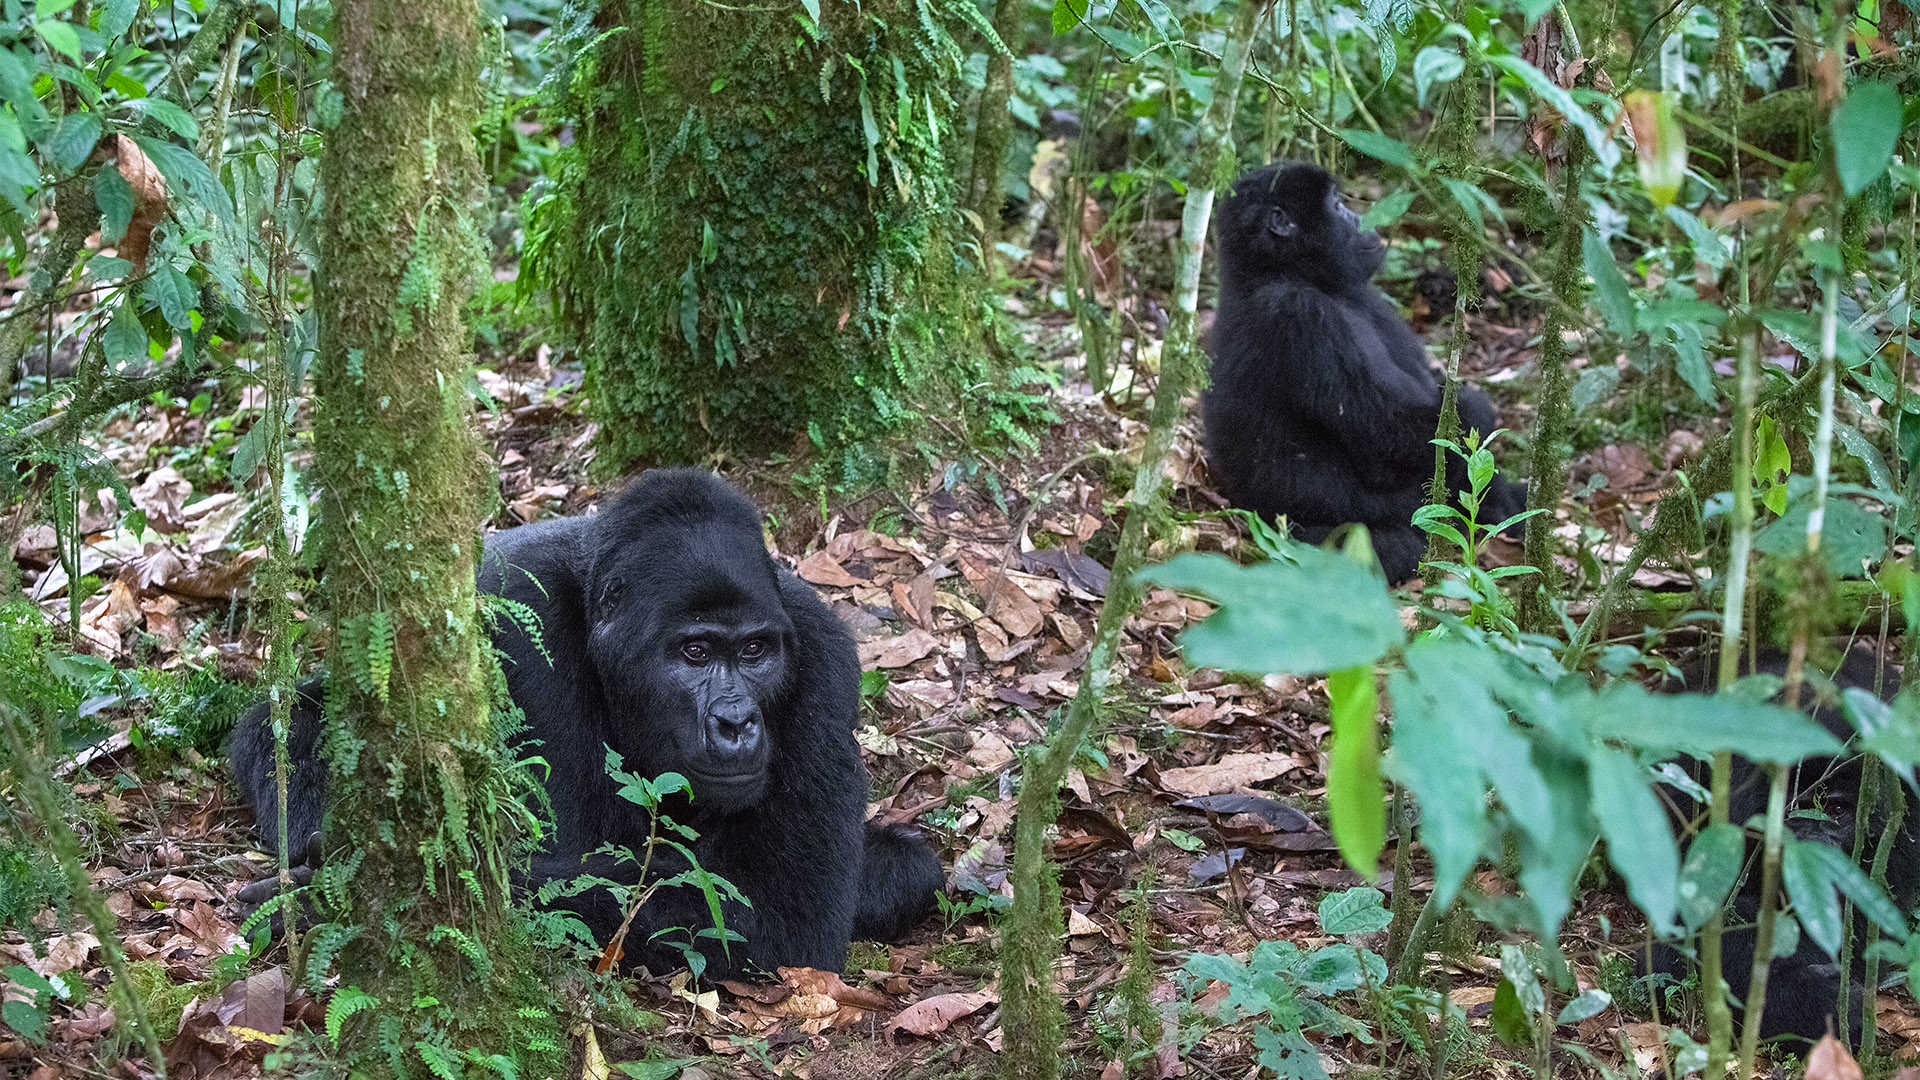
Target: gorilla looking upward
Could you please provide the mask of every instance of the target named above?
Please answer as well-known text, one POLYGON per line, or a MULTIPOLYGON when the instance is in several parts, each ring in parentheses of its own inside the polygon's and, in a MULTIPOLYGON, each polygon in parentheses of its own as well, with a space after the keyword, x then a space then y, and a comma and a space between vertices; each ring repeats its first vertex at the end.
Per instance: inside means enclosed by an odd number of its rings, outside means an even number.
MULTIPOLYGON (((1211 335, 1212 387, 1202 401, 1208 459, 1223 492, 1233 504, 1269 518, 1285 515, 1299 536, 1316 544, 1342 523, 1364 523, 1390 582, 1412 577, 1425 550, 1425 537, 1410 521, 1427 496, 1442 389, 1423 346, 1399 313, 1370 281, 1385 260, 1385 242, 1342 203, 1330 173, 1310 164, 1280 163, 1243 176, 1221 207, 1219 233, 1220 292, 1211 335)), ((1489 434, 1498 424, 1486 395, 1463 387, 1457 399, 1461 430, 1489 434)), ((1524 509, 1524 488, 1497 479, 1478 517, 1490 525, 1524 509)), ((1468 486, 1463 461, 1449 457, 1448 485, 1456 492, 1468 486)))
MULTIPOLYGON (((698 940, 714 978, 771 970, 783 965, 841 970, 851 937, 892 939, 930 912, 943 875, 933 853, 908 830, 864 825, 868 780, 854 739, 860 670, 851 636, 807 585, 775 564, 764 547, 757 510, 724 482, 697 470, 656 470, 644 476, 596 514, 528 525, 488 536, 479 574, 480 589, 524 604, 538 615, 547 657, 516 621, 503 619, 494 632, 511 694, 550 770, 545 782, 555 829, 533 861, 526 887, 588 873, 631 882, 638 868, 594 852, 606 843, 643 851, 651 823, 647 810, 620 798, 604 767, 607 746, 622 755, 625 769, 646 776, 678 771, 691 782, 692 798, 672 798, 664 812, 700 833, 692 847, 702 866, 732 882, 753 905, 724 904, 725 927, 747 939, 723 952, 715 940, 698 940)), ((328 773, 316 747, 321 711, 317 681, 303 687, 293 715, 287 833, 301 852, 316 851, 328 773)), ((691 887, 661 889, 643 905, 627 934, 626 956, 658 971, 679 965, 679 952, 653 935, 678 927, 694 933, 711 925, 702 894, 691 887)), ((230 745, 233 767, 262 826, 276 820, 273 742, 264 705, 243 716, 230 745)), ((556 902, 578 914, 604 944, 624 915, 606 889, 556 902)), ((656 849, 651 873, 662 879, 687 868, 665 847, 656 849)))

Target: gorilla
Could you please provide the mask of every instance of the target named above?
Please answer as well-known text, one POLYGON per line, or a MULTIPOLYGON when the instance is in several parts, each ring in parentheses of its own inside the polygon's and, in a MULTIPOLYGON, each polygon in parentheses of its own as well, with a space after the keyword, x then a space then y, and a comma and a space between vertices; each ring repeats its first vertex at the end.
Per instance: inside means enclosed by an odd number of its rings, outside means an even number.
MULTIPOLYGON (((596 851, 609 843, 642 852, 652 823, 648 811, 619 797, 605 766, 608 747, 623 756, 625 770, 648 776, 677 771, 691 781, 691 797, 673 796, 662 812, 699 833, 691 848, 703 868, 730 881, 752 905, 723 904, 725 927, 746 939, 727 948, 709 937, 696 940, 716 979, 769 972, 782 965, 841 970, 851 938, 894 939, 929 914, 945 878, 932 851, 909 829, 864 824, 868 781, 854 737, 860 670, 852 637, 810 588, 768 556, 755 506, 723 482, 703 471, 650 471, 594 514, 533 524, 490 535, 477 579, 482 591, 523 604, 539 616, 539 643, 515 620, 502 618, 492 632, 513 700, 524 713, 528 737, 551 769, 543 782, 554 825, 521 884, 529 890, 586 873, 632 882, 637 867, 596 851)), ((319 839, 328 770, 316 747, 323 715, 317 679, 300 690, 290 735, 289 836, 303 861, 337 838, 319 839)), ((712 924, 703 895, 692 886, 658 890, 642 907, 626 936, 625 957, 660 972, 682 963, 663 931, 697 932, 712 924)), ((233 768, 270 846, 276 814, 272 735, 264 704, 243 717, 229 745, 233 768)), ((578 915, 604 944, 625 914, 605 888, 554 902, 578 915)), ((658 881, 688 868, 669 848, 658 847, 651 871, 658 881)))
MULTIPOLYGON (((1385 243, 1342 202, 1329 172, 1310 164, 1280 162, 1240 178, 1219 212, 1220 291, 1211 336, 1212 386, 1202 399, 1205 442, 1211 468, 1229 502, 1269 518, 1285 514, 1297 535, 1316 544, 1343 523, 1365 523, 1386 576, 1397 583, 1413 575, 1426 547, 1425 535, 1410 523, 1431 478, 1442 387, 1418 337, 1371 281, 1385 259, 1385 243)), ((1462 388, 1457 401, 1461 430, 1490 434, 1498 425, 1490 400, 1478 390, 1462 388)), ((1479 516, 1492 525, 1524 509, 1524 486, 1497 478, 1479 516)), ((1469 487, 1463 461, 1449 457, 1447 482, 1456 492, 1469 487)))
MULTIPOLYGON (((1861 1030, 1860 1003, 1865 997, 1863 952, 1868 922, 1856 913, 1852 970, 1843 974, 1838 963, 1803 932, 1793 953, 1771 960, 1760 1036, 1812 1042, 1827 1032, 1845 983, 1848 996, 1848 1015, 1832 1025, 1834 1032, 1851 1036, 1850 1045, 1858 1046, 1861 1030)), ((1797 839, 1852 850, 1863 756, 1851 755, 1803 760, 1791 773, 1787 829, 1797 839)), ((1749 988, 1761 887, 1758 843, 1749 843, 1749 869, 1729 903, 1723 936, 1723 975, 1736 1003, 1744 1003, 1749 988)), ((1911 912, 1920 900, 1920 827, 1911 808, 1894 836, 1888 867, 1888 892, 1901 910, 1911 912)), ((1730 776, 1730 821, 1738 824, 1765 817, 1769 786, 1766 769, 1736 757, 1730 776)), ((1873 655, 1858 649, 1848 652, 1830 680, 1835 691, 1873 688, 1875 663, 1873 655)), ((1836 704, 1815 697, 1805 711, 1831 733, 1845 740, 1853 735, 1853 727, 1836 704)), ((1653 969, 1677 976, 1691 959, 1669 945, 1655 947, 1653 969)), ((1685 680, 1694 687, 1711 686, 1713 668, 1703 661, 1688 667, 1685 680)), ((1784 655, 1762 654, 1756 668, 1763 673, 1783 677, 1787 667, 1784 655)), ((1868 818, 1869 859, 1886 823, 1886 813, 1874 808, 1868 818)), ((1690 819, 1703 815, 1706 809, 1683 798, 1676 807, 1676 817, 1690 819)), ((1820 678, 1809 663, 1803 696, 1815 693, 1820 678)), ((1707 771, 1700 767, 1695 778, 1704 786, 1707 771)), ((1898 690, 1889 671, 1888 697, 1898 690)))

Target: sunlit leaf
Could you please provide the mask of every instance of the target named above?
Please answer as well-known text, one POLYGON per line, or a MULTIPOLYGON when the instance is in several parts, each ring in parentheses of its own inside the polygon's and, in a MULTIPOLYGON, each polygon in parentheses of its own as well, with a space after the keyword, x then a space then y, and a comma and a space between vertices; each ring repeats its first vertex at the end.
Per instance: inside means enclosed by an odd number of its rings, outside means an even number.
POLYGON ((1375 687, 1371 664, 1331 671, 1327 679, 1333 738, 1328 752, 1327 795, 1331 832, 1343 857, 1354 870, 1370 880, 1377 876, 1379 854, 1385 842, 1384 788, 1380 773, 1375 687))
POLYGON ((1835 166, 1844 191, 1849 196, 1857 195, 1876 180, 1886 169, 1899 136, 1902 124, 1902 104, 1899 93, 1890 84, 1875 81, 1858 83, 1851 87, 1833 114, 1830 127, 1833 142, 1835 166))
POLYGON ((1679 919, 1687 931, 1697 930, 1721 910, 1742 869, 1745 852, 1745 837, 1741 826, 1720 823, 1702 830, 1692 841, 1681 869, 1677 893, 1679 919))
POLYGON ((1685 181, 1687 166, 1687 149, 1685 131, 1673 114, 1672 96, 1662 92, 1635 90, 1625 95, 1624 103, 1634 139, 1639 173, 1650 199, 1656 208, 1665 208, 1675 201, 1685 181))
POLYGON ((1205 595, 1219 602, 1219 610, 1180 636, 1189 662, 1239 672, 1313 674, 1371 663, 1406 640, 1397 609, 1383 582, 1375 574, 1339 553, 1301 546, 1292 551, 1293 562, 1275 560, 1243 567, 1220 555, 1186 554, 1141 573, 1142 581, 1205 595))

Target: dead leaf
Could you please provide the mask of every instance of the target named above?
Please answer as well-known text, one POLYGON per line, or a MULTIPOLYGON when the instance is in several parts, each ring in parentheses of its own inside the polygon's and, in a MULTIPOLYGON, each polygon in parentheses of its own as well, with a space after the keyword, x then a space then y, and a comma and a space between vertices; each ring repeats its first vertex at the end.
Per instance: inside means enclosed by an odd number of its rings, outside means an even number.
POLYGON ((132 189, 134 197, 134 209, 125 233, 117 246, 117 254, 132 263, 131 280, 146 276, 148 255, 153 231, 166 216, 168 209, 168 197, 164 178, 134 140, 122 133, 111 136, 111 146, 118 171, 132 189))
POLYGON ((1830 1032, 1817 1041, 1808 1056, 1805 1080, 1864 1080, 1862 1069, 1838 1040, 1830 1032))
POLYGON ((963 574, 984 602, 983 611, 1015 638, 1036 634, 1043 624, 1043 614, 1037 603, 1009 578, 1009 574, 1000 567, 962 553, 960 561, 963 574))
POLYGON ((1186 796, 1202 796, 1226 793, 1281 776, 1297 767, 1299 763, 1290 755, 1276 752, 1229 754, 1212 764, 1161 770, 1160 777, 1162 786, 1170 791, 1186 796))
POLYGON ((853 576, 826 550, 818 550, 808 555, 797 564, 795 571, 797 575, 811 584, 830 587, 849 587, 870 583, 863 579, 853 576))
POLYGON ((927 1037, 943 1032, 956 1021, 971 1015, 1000 1000, 996 990, 989 988, 978 991, 947 994, 925 999, 910 1006, 895 1017, 890 1028, 923 1037, 927 1037))
POLYGON ((972 746, 967 753, 968 762, 985 771, 997 771, 1015 761, 1015 752, 1003 737, 992 731, 985 731, 976 735, 972 746))
POLYGON ((889 638, 880 638, 861 643, 857 646, 862 669, 905 667, 925 657, 939 647, 939 642, 927 631, 917 627, 903 634, 889 638))

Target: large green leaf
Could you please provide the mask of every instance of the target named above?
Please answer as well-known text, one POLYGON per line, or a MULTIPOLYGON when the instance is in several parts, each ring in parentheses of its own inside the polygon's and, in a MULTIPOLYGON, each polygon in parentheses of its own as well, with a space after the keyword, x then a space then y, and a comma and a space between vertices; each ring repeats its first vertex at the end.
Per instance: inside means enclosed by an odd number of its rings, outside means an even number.
POLYGON ((1343 555, 1315 548, 1300 547, 1291 552, 1293 562, 1277 560, 1243 567, 1219 555, 1186 554, 1140 573, 1142 581, 1209 596, 1220 605, 1216 613, 1181 635, 1189 661, 1233 671, 1308 675, 1371 664, 1406 639, 1396 606, 1378 576, 1343 555))
POLYGON ((1741 827, 1731 824, 1711 825, 1699 833, 1690 845, 1681 870, 1678 888, 1678 914, 1683 927, 1689 931, 1696 930, 1721 910, 1741 871, 1745 854, 1745 837, 1741 827))
POLYGON ((53 164, 64 172, 71 172, 84 163, 103 134, 103 123, 97 114, 89 112, 74 112, 63 116, 45 143, 45 149, 53 164))
MULTIPOLYGON (((1401 671, 1389 676, 1389 687, 1394 713, 1390 751, 1385 761, 1386 771, 1413 794, 1419 806, 1419 837, 1433 861, 1435 901, 1443 908, 1450 904, 1480 855, 1485 831, 1485 785, 1473 746, 1458 732, 1489 722, 1484 715, 1474 715, 1473 703, 1437 700, 1401 671)), ((1493 719, 1504 725, 1504 714, 1493 719)))
POLYGON ((1769 703, 1749 701, 1732 695, 1654 694, 1630 682, 1616 682, 1578 707, 1588 733, 1595 738, 1618 740, 1636 748, 1664 753, 1685 753, 1705 757, 1724 749, 1756 761, 1790 763, 1811 755, 1833 754, 1841 748, 1840 741, 1802 713, 1769 703))
POLYGON ((1803 842, 1788 837, 1782 857, 1781 878, 1800 924, 1817 945, 1830 956, 1836 956, 1841 942, 1843 917, 1834 884, 1819 861, 1814 856, 1814 849, 1826 848, 1823 844, 1803 842))
POLYGON ((1550 941, 1556 938, 1559 926, 1571 906, 1572 888, 1598 837, 1589 809, 1590 802, 1585 764, 1535 745, 1534 764, 1548 789, 1555 793, 1549 805, 1545 824, 1519 834, 1521 868, 1517 876, 1526 900, 1535 914, 1537 933, 1550 941), (1544 842, 1535 838, 1538 834, 1548 837, 1544 842))
POLYGON ((1341 853, 1351 868, 1369 880, 1377 877, 1379 855, 1385 843, 1384 788, 1380 773, 1375 689, 1372 664, 1332 671, 1327 678, 1333 739, 1328 753, 1327 793, 1331 833, 1341 853))
POLYGON ((1858 83, 1852 87, 1834 112, 1831 124, 1836 169, 1844 191, 1850 197, 1859 194, 1886 170, 1902 127, 1902 103, 1899 94, 1892 85, 1876 81, 1858 83))
MULTIPOLYGON (((1886 550, 1886 519, 1846 498, 1828 498, 1822 526, 1820 554, 1830 571, 1838 577, 1861 577, 1867 564, 1880 558, 1886 550)), ((1793 502, 1779 518, 1760 529, 1754 536, 1753 550, 1783 559, 1794 557, 1805 551, 1807 546, 1807 526, 1811 508, 1811 498, 1802 498, 1793 502)))
POLYGON ((1590 226, 1582 231, 1582 251, 1586 272, 1594 280, 1594 299, 1603 316, 1616 335, 1622 338, 1631 337, 1635 326, 1634 307, 1627 284, 1620 272, 1609 245, 1590 226))
POLYGON ((1592 809, 1607 844, 1608 859, 1626 880, 1629 895, 1644 914, 1656 933, 1668 933, 1673 928, 1678 894, 1679 861, 1670 831, 1664 827, 1665 815, 1661 805, 1648 786, 1645 772, 1629 753, 1598 747, 1588 759, 1592 809))

